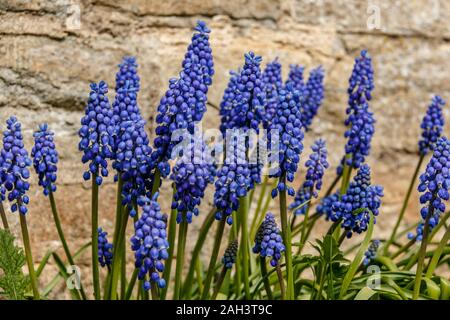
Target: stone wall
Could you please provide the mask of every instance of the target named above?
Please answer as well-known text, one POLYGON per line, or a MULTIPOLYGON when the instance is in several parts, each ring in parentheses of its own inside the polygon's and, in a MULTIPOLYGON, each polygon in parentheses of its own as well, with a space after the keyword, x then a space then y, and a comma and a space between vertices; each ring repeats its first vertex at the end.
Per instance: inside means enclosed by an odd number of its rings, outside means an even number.
MULTIPOLYGON (((218 106, 228 79, 228 71, 242 66, 244 53, 251 50, 263 56, 265 63, 277 57, 283 64, 285 77, 290 63, 306 65, 307 70, 320 64, 326 69, 326 99, 304 144, 308 147, 316 137, 325 137, 329 146, 332 166, 325 187, 333 176, 332 172, 342 155, 344 143, 343 132, 347 97, 346 90, 354 58, 361 49, 367 48, 373 57, 376 87, 371 105, 377 121, 371 156, 367 159, 373 168, 375 182, 384 185, 386 194, 376 233, 381 234, 392 226, 416 163, 420 121, 432 95, 436 93, 448 99, 450 65, 448 61, 450 54, 450 2, 442 0, 357 1, 329 0, 192 0, 188 1, 172 0, 82 0, 0 0, 0 126, 3 131, 7 116, 14 114, 23 122, 27 148, 31 149, 32 132, 40 122, 47 122, 55 132, 60 158, 57 199, 65 230, 73 248, 79 247, 89 239, 90 184, 83 183, 77 132, 91 81, 105 80, 113 89, 115 73, 123 55, 137 56, 142 85, 139 101, 143 114, 149 119, 148 131, 153 139, 155 109, 159 99, 166 89, 169 78, 177 75, 195 23, 199 19, 205 20, 212 30, 211 37, 216 72, 208 100, 218 106)), ((44 197, 33 179, 29 220, 35 258, 39 261, 47 250, 60 247, 52 221, 48 200, 44 197)), ((115 190, 111 177, 100 190, 101 225, 112 233, 114 212, 115 190)), ((209 128, 218 126, 218 111, 210 106, 202 126, 209 128)), ((410 223, 417 219, 417 196, 414 195, 406 218, 410 223)), ((202 210, 208 212, 213 190, 209 191, 202 210)), ((163 185, 162 197, 169 198, 171 192, 167 182, 163 185)), ((10 222, 17 231, 17 216, 9 215, 10 222)), ((89 254, 85 254, 80 263, 86 267, 89 263, 89 254)), ((195 240, 199 222, 190 229, 195 240)), ((55 273, 51 266, 48 271, 49 277, 55 273)), ((168 201, 162 207, 168 208, 168 201)))

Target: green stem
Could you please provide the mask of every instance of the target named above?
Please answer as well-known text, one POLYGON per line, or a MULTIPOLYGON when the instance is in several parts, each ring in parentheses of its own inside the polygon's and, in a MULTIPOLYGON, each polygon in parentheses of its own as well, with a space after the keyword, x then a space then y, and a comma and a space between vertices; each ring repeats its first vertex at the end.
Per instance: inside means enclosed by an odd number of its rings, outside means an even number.
MULTIPOLYGON (((293 267, 292 261, 291 240, 291 233, 290 226, 288 220, 286 202, 286 190, 282 190, 284 191, 280 191, 280 211, 282 231, 282 237, 286 248, 285 255, 286 263, 287 285, 287 291, 286 298, 289 300, 293 300, 294 296, 294 290, 293 267)), ((281 182, 285 184, 286 177, 281 177, 281 182)))
MULTIPOLYGON (((273 296, 272 291, 270 285, 269 278, 267 274, 267 269, 265 257, 260 257, 260 266, 261 274, 264 284, 265 289, 269 300, 273 300, 273 296)), ((283 282, 283 279, 281 279, 280 285, 281 287, 281 282, 283 282)))
POLYGON ((424 157, 422 154, 420 157, 413 176, 412 178, 405 197, 400 213, 398 217, 391 235, 384 247, 384 255, 387 255, 388 253, 389 246, 391 245, 395 238, 397 232, 405 213, 408 206, 409 200, 414 186, 421 167, 424 157))
POLYGON ((284 300, 285 300, 286 296, 286 292, 285 288, 284 281, 280 265, 278 263, 276 266, 276 271, 280 286, 281 295, 281 299, 284 300))
POLYGON ((198 290, 200 296, 203 289, 203 269, 202 262, 200 259, 196 259, 195 264, 195 270, 197 282, 198 290))
POLYGON ((226 274, 228 269, 224 267, 223 267, 218 279, 216 283, 216 285, 212 297, 211 295, 211 300, 216 300, 218 294, 225 278, 226 274))
MULTIPOLYGON (((61 223, 57 209, 56 204, 53 193, 49 187, 49 198, 51 206, 53 217, 57 230, 58 234, 64 250, 65 254, 70 265, 74 266, 76 264, 75 263, 69 248, 62 228, 61 223)), ((82 284, 80 288, 80 293, 84 301, 85 299, 86 301, 86 295, 84 291, 82 284)))
POLYGON ((95 173, 92 177, 92 195, 91 206, 92 204, 91 213, 91 226, 92 258, 93 285, 94 291, 94 296, 96 300, 100 300, 100 288, 99 273, 98 250, 98 188, 99 190, 96 180, 97 175, 95 173))
POLYGON ((241 220, 241 234, 240 251, 242 258, 243 276, 244 290, 245 294, 245 298, 247 301, 250 297, 249 269, 249 265, 248 238, 248 216, 249 200, 248 195, 244 197, 240 198, 240 205, 238 210, 238 214, 241 220))
POLYGON ((127 300, 129 300, 130 299, 136 282, 139 269, 134 269, 133 273, 127 288, 124 299, 127 300))
POLYGON ((219 222, 218 226, 217 227, 215 239, 211 257, 208 268, 207 275, 205 280, 204 287, 202 294, 201 299, 204 300, 208 297, 212 279, 214 274, 216 262, 218 257, 219 252, 223 234, 225 225, 225 218, 222 218, 219 222))
MULTIPOLYGON (((191 261, 194 261, 198 259, 210 229, 215 219, 215 207, 209 213, 203 223, 200 229, 197 241, 195 242, 195 246, 191 255, 191 261)), ((195 264, 191 263, 187 274, 185 282, 183 286, 183 298, 190 298, 192 284, 194 276, 195 268, 195 264)))
POLYGON ((262 183, 262 187, 259 195, 257 204, 254 215, 252 220, 251 227, 250 235, 252 235, 254 231, 257 227, 257 223, 263 200, 265 196, 269 178, 266 174, 262 183))
POLYGON ((153 182, 151 194, 153 196, 159 189, 161 182, 161 175, 159 169, 156 169, 155 172, 153 180, 153 182))
POLYGON ((122 252, 123 245, 122 244, 125 240, 126 229, 129 215, 127 210, 121 210, 121 218, 119 234, 118 233, 117 241, 114 245, 113 250, 113 258, 111 276, 111 283, 109 293, 109 299, 113 300, 117 299, 117 291, 119 276, 121 274, 122 252))
POLYGON ((0 214, 4 228, 5 230, 9 230, 9 225, 8 223, 6 214, 4 210, 3 204, 0 200, 0 214))
POLYGON ((425 277, 430 279, 433 275, 434 271, 437 266, 439 262, 439 260, 447 244, 450 239, 450 226, 446 231, 438 246, 435 251, 429 264, 427 270, 425 277))
POLYGON ((432 196, 434 197, 430 200, 430 204, 428 208, 428 213, 426 217, 423 229, 423 236, 421 244, 419 251, 415 282, 414 283, 413 297, 412 298, 413 300, 417 300, 419 296, 422 278, 422 274, 424 266, 424 263, 429 232, 429 221, 434 212, 434 208, 432 204, 436 198, 436 196, 432 196))
MULTIPOLYGON (((163 273, 163 277, 166 282, 166 286, 161 291, 161 300, 165 300, 168 288, 170 281, 171 272, 175 245, 176 230, 177 225, 176 221, 177 211, 176 209, 172 209, 169 219, 168 240, 169 245, 168 252, 169 256, 165 264, 165 268, 163 273)), ((174 185, 173 187, 173 195, 176 191, 174 185)))
POLYGON ((325 194, 324 198, 330 195, 337 184, 341 178, 342 176, 342 174, 337 174, 335 178, 330 186, 327 190, 325 194))
POLYGON ((152 300, 159 300, 159 296, 157 284, 153 282, 151 286, 151 294, 152 300))
POLYGON ((184 262, 184 256, 188 226, 185 213, 183 213, 183 220, 179 224, 179 230, 177 248, 176 263, 175 284, 174 291, 174 295, 173 300, 179 300, 181 295, 182 274, 183 270, 184 262))
MULTIPOLYGON (((302 230, 300 238, 300 244, 298 252, 298 254, 301 254, 301 250, 302 251, 307 239, 306 236, 307 236, 308 224, 309 215, 310 205, 308 204, 306 208, 305 214, 304 217, 302 230)), ((311 195, 312 193, 312 188, 309 191, 311 195)))
POLYGON ((22 233, 23 241, 27 263, 33 294, 35 300, 39 300, 40 296, 38 288, 37 278, 35 272, 32 254, 29 236, 27 224, 26 219, 26 215, 19 213, 21 229, 22 233))
MULTIPOLYGON (((271 194, 269 193, 266 198, 264 202, 261 214, 257 214, 259 215, 257 223, 255 224, 255 228, 252 230, 251 231, 250 235, 251 239, 254 239, 255 236, 258 228, 261 224, 264 219, 265 215, 268 210, 268 208, 272 199, 271 194)), ((277 186, 278 181, 276 179, 272 182, 270 190, 271 188, 271 190, 277 186)))

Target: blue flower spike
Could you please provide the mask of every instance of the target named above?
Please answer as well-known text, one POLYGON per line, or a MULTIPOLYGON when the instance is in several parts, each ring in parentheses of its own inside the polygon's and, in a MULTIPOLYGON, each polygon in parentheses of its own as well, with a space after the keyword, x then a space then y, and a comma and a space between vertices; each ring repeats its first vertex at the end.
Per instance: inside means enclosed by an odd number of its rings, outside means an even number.
POLYGON ((102 267, 109 266, 112 264, 113 254, 113 244, 108 242, 107 235, 108 235, 102 228, 98 228, 98 259, 101 266, 102 267))
POLYGON ((439 96, 434 96, 431 103, 428 108, 426 113, 422 121, 421 126, 422 131, 421 138, 419 142, 419 151, 422 156, 426 155, 431 151, 433 151, 434 146, 438 140, 442 133, 445 120, 442 109, 445 105, 445 101, 439 96))
POLYGON ((376 258, 377 254, 377 251, 381 242, 377 239, 376 239, 372 241, 368 249, 365 253, 363 263, 364 266, 368 266, 372 260, 376 258))
POLYGON ((28 180, 30 176, 30 172, 28 168, 32 163, 25 148, 21 128, 21 124, 14 115, 6 121, 7 128, 3 133, 3 147, 0 154, 1 161, 0 162, 1 166, 0 170, 1 184, 6 188, 2 192, 8 193, 7 199, 11 204, 11 211, 14 212, 18 211, 25 216, 28 210, 27 206, 29 202, 29 198, 26 194, 30 186, 28 180))
POLYGON ((83 152, 82 163, 89 163, 88 170, 84 172, 83 177, 86 180, 91 179, 91 176, 95 176, 95 181, 97 185, 101 185, 104 177, 108 177, 108 159, 112 159, 113 155, 112 149, 114 144, 114 135, 115 127, 113 121, 113 110, 110 105, 107 96, 108 88, 105 82, 101 81, 99 84, 92 83, 88 103, 85 110, 85 115, 81 120, 81 127, 79 131, 80 141, 79 146, 79 150, 83 152))
POLYGON ((222 258, 222 263, 226 269, 231 269, 233 265, 236 261, 238 249, 238 242, 235 238, 229 245, 225 251, 224 255, 222 258))
POLYGON ((270 263, 272 267, 276 267, 279 262, 281 258, 281 254, 285 251, 285 246, 282 239, 279 228, 272 213, 267 213, 264 220, 259 228, 255 237, 255 243, 252 251, 256 254, 260 254, 261 257, 266 257, 271 258, 270 263))
POLYGON ((142 215, 135 223, 135 232, 131 239, 131 247, 135 254, 135 266, 138 270, 138 279, 143 281, 143 287, 147 292, 151 287, 152 283, 157 285, 160 289, 166 286, 165 280, 160 275, 164 270, 164 262, 169 256, 167 249, 169 248, 166 231, 167 223, 167 215, 162 213, 159 204, 157 203, 158 193, 155 193, 151 199, 143 196, 138 199, 138 204, 142 209, 142 215), (149 278, 146 277, 148 274, 149 278))
POLYGON ((50 192, 56 192, 57 169, 58 157, 54 141, 54 132, 50 131, 47 124, 40 124, 38 130, 33 134, 34 138, 34 145, 31 152, 31 155, 33 159, 33 165, 38 177, 38 182, 39 186, 43 187, 43 191, 44 195, 48 196, 50 192))

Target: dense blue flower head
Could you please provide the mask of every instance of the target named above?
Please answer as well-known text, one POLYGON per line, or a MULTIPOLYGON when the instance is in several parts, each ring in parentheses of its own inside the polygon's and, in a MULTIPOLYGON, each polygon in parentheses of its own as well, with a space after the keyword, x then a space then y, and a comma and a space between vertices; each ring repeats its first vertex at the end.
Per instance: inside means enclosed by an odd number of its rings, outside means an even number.
POLYGON ((366 266, 371 262, 371 260, 375 259, 377 254, 377 251, 381 242, 377 239, 376 239, 372 241, 368 249, 365 253, 364 259, 363 261, 363 265, 366 266))
POLYGON ((112 158, 113 153, 112 150, 114 143, 114 134, 115 128, 113 120, 113 111, 106 95, 108 88, 105 82, 102 81, 98 84, 92 82, 88 103, 85 110, 85 115, 81 120, 81 127, 79 131, 79 135, 81 139, 79 145, 79 150, 83 152, 82 163, 89 163, 89 170, 84 172, 83 177, 86 181, 91 178, 91 174, 95 176, 97 185, 102 184, 102 177, 108 176, 107 160, 112 158))
POLYGON ((306 87, 304 80, 304 67, 299 65, 294 64, 290 64, 290 69, 286 83, 286 85, 292 85, 292 86, 295 90, 299 91, 301 95, 305 93, 306 87))
POLYGON ((238 249, 238 242, 235 238, 229 245, 225 251, 224 255, 222 258, 222 263, 226 269, 231 269, 236 260, 238 249))
POLYGON ((229 81, 227 87, 224 92, 220 106, 220 110, 219 112, 221 119, 220 129, 223 135, 225 135, 227 129, 232 129, 234 126, 231 120, 231 111, 235 105, 235 95, 237 91, 237 82, 240 72, 230 71, 230 76, 229 81))
MULTIPOLYGON (((302 141, 304 136, 302 129, 301 118, 301 114, 299 109, 300 103, 300 98, 298 93, 291 85, 287 85, 283 89, 279 91, 277 113, 272 123, 268 134, 269 144, 269 158, 275 168, 271 169, 270 177, 280 177, 285 176, 288 182, 292 182, 297 169, 303 147, 302 141), (276 144, 278 144, 278 148, 275 148, 276 144)), ((292 197, 295 193, 294 189, 280 181, 277 186, 272 192, 272 197, 276 197, 279 191, 287 190, 292 197)))
MULTIPOLYGON (((324 174, 325 169, 329 167, 327 160, 327 153, 325 141, 321 139, 317 139, 314 143, 311 148, 313 152, 311 153, 309 158, 306 162, 305 165, 307 169, 306 177, 304 182, 297 193, 293 203, 290 205, 290 209, 293 209, 299 206, 306 201, 312 198, 312 197, 317 198, 318 194, 318 190, 320 190, 322 186, 322 178, 324 174)), ((295 214, 305 214, 307 206, 302 207, 294 211, 295 214)))
POLYGON ((39 179, 38 184, 43 187, 43 191, 44 195, 48 195, 50 191, 56 191, 56 187, 55 183, 57 178, 57 172, 58 154, 55 147, 54 138, 54 133, 50 131, 47 124, 41 124, 38 131, 33 134, 34 138, 34 145, 31 152, 34 167, 39 179))
POLYGON ((113 166, 121 176, 123 181, 122 196, 122 204, 127 206, 130 212, 130 216, 134 217, 136 212, 133 204, 139 197, 145 195, 146 191, 151 190, 151 175, 153 168, 153 163, 151 160, 151 150, 148 137, 144 127, 145 123, 143 120, 138 121, 128 121, 120 123, 119 133, 117 141, 117 147, 115 160, 113 166))
POLYGON ((227 148, 227 156, 222 167, 217 172, 217 178, 215 184, 214 204, 217 210, 216 215, 215 214, 217 220, 226 219, 227 223, 231 225, 233 221, 231 216, 232 212, 238 210, 239 206, 239 198, 245 196, 252 184, 251 174, 248 161, 245 158, 245 145, 240 143, 235 143, 233 152, 227 148))
POLYGON ((421 123, 422 137, 419 142, 419 151, 421 155, 425 155, 429 152, 432 151, 434 146, 441 135, 445 121, 442 109, 445 105, 445 101, 439 96, 434 96, 421 123))
POLYGON ((319 109, 324 98, 324 86, 323 82, 324 78, 324 69, 320 66, 311 71, 307 82, 305 88, 303 100, 301 106, 302 123, 306 131, 310 129, 313 119, 316 115, 319 109))
POLYGON ((262 76, 260 66, 262 59, 261 57, 256 55, 253 52, 245 53, 245 63, 236 81, 234 96, 234 107, 230 111, 231 128, 237 128, 247 130, 252 129, 259 133, 259 125, 264 116, 265 102, 264 82, 262 80, 262 76))
MULTIPOLYGON (((420 181, 418 187, 418 191, 422 193, 419 199, 420 203, 424 205, 420 212, 423 220, 425 221, 430 209, 432 210, 430 219, 429 220, 429 229, 432 230, 439 222, 440 217, 443 212, 445 212, 445 201, 448 201, 450 197, 449 191, 450 187, 450 141, 445 137, 440 137, 434 148, 433 156, 431 158, 424 173, 420 175, 420 181)), ((421 224, 417 229, 417 240, 421 241, 423 232, 424 224, 421 224)))
POLYGON ((278 264, 278 262, 281 258, 281 253, 285 251, 285 246, 281 237, 279 228, 272 213, 267 213, 264 220, 259 228, 255 237, 255 243, 252 251, 256 254, 260 254, 261 257, 271 257, 270 265, 274 267, 278 264))
POLYGON ((351 182, 347 191, 341 198, 334 202, 332 206, 332 212, 329 218, 334 222, 342 219, 342 226, 346 231, 347 237, 351 237, 353 232, 360 233, 366 231, 370 220, 370 212, 372 212, 374 216, 374 223, 377 223, 375 218, 379 213, 379 209, 381 205, 381 198, 383 195, 383 187, 376 185, 371 185, 370 172, 370 167, 366 164, 361 166, 352 182, 351 182))
POLYGON ((277 57, 272 63, 268 63, 262 75, 262 80, 264 84, 264 88, 266 97, 266 103, 263 121, 263 126, 266 130, 269 128, 273 118, 275 117, 276 111, 278 104, 278 91, 282 88, 283 84, 282 77, 282 67, 277 57))
POLYGON ((12 203, 11 208, 12 212, 16 212, 18 209, 21 214, 25 215, 28 211, 26 206, 29 202, 29 197, 25 194, 29 189, 30 184, 27 180, 31 176, 28 168, 32 163, 24 146, 23 137, 21 130, 21 126, 16 117, 12 116, 6 121, 7 127, 3 134, 3 146, 0 157, 2 158, 0 172, 1 181, 8 194, 8 200, 12 203))
POLYGON ((103 229, 102 228, 98 228, 98 260, 101 266, 102 267, 109 266, 112 264, 113 254, 112 252, 113 248, 113 244, 108 242, 107 236, 107 232, 103 231, 103 229))
MULTIPOLYGON (((345 124, 351 127, 346 131, 344 135, 347 139, 347 142, 345 146, 345 152, 347 156, 344 161, 346 161, 347 165, 357 169, 365 162, 365 158, 369 155, 371 147, 371 141, 375 131, 375 120, 372 113, 369 109, 367 104, 363 104, 354 108, 353 111, 346 120, 345 124)), ((342 164, 338 169, 338 174, 342 169, 342 164)))
MULTIPOLYGON (((172 171, 171 178, 174 182, 176 190, 172 204, 172 209, 177 209, 177 223, 179 223, 185 218, 187 223, 192 223, 192 216, 197 216, 199 212, 198 208, 204 195, 207 185, 214 182, 215 172, 215 168, 209 150, 203 141, 192 141, 190 151, 184 153, 177 161, 172 171)), ((194 139, 202 140, 197 138, 194 139)))
POLYGON ((355 58, 355 61, 351 76, 349 80, 349 86, 348 90, 349 98, 349 108, 353 108, 362 104, 364 104, 372 98, 371 92, 373 91, 374 87, 374 72, 372 64, 372 59, 368 54, 367 50, 362 50, 359 57, 355 58))
POLYGON ((131 87, 139 90, 140 86, 140 78, 138 75, 137 70, 138 66, 135 57, 131 56, 125 56, 123 59, 121 64, 119 64, 119 70, 116 74, 116 89, 115 87, 116 92, 119 92, 121 88, 125 87, 126 84, 131 87))
POLYGON ((201 120, 206 109, 206 97, 208 88, 212 83, 212 77, 214 73, 214 66, 212 52, 209 42, 209 36, 210 30, 204 21, 198 21, 196 26, 194 35, 185 55, 182 65, 182 71, 180 74, 180 78, 187 82, 191 86, 195 89, 195 96, 196 102, 191 105, 191 110, 193 121, 199 121, 201 120))
POLYGON ((138 198, 138 204, 143 210, 141 217, 134 223, 135 232, 131 239, 131 247, 135 254, 135 266, 138 270, 138 280, 144 280, 143 288, 148 291, 153 283, 157 284, 159 288, 164 288, 166 284, 164 279, 159 274, 164 271, 164 262, 168 257, 168 251, 169 245, 166 233, 167 215, 161 213, 160 205, 156 202, 159 193, 155 193, 152 199, 145 197, 138 198), (146 277, 147 273, 150 276, 148 281, 146 277))
POLYGON ((322 199, 322 200, 318 205, 316 210, 319 215, 324 215, 327 220, 335 219, 335 216, 333 212, 333 204, 337 201, 339 200, 340 196, 339 192, 336 192, 332 194, 322 199))

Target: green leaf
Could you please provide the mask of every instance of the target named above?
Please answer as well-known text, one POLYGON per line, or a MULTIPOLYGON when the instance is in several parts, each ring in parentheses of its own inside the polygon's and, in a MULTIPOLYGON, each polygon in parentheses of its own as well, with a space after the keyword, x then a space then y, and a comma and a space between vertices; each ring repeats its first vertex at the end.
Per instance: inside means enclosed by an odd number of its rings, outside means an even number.
POLYGON ((358 293, 354 299, 355 300, 370 300, 371 297, 374 296, 377 292, 366 286, 367 287, 363 287, 358 293))
POLYGON ((450 300, 450 282, 447 280, 443 278, 440 278, 441 298, 440 296, 441 301, 442 300, 450 300))
POLYGON ((0 287, 4 292, 1 294, 12 300, 24 300, 26 297, 26 293, 30 285, 30 281, 28 277, 23 275, 22 268, 26 262, 24 253, 22 249, 14 245, 14 237, 8 230, 0 230, 0 268, 3 273, 0 278, 0 287))
POLYGON ((427 295, 433 299, 439 299, 440 295, 441 295, 441 291, 439 287, 435 282, 430 279, 426 278, 423 278, 424 283, 425 281, 426 287, 426 291, 427 295))

